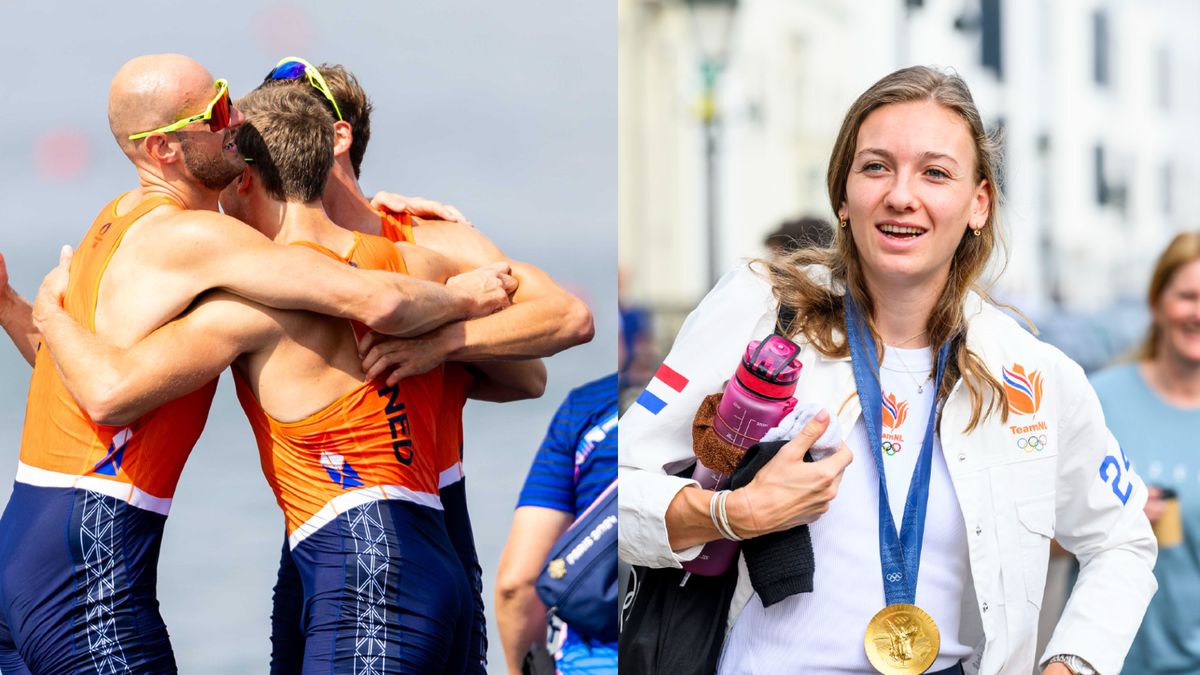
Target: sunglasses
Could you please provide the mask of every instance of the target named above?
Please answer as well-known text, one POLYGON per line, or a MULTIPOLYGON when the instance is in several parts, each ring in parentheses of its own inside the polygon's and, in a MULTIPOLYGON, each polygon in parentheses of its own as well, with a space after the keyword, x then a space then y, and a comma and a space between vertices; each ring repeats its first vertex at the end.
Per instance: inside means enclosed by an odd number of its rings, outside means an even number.
POLYGON ((149 131, 128 135, 128 140, 137 140, 158 133, 170 133, 195 122, 207 120, 211 132, 219 132, 229 127, 232 114, 232 105, 230 99, 227 81, 219 78, 214 85, 217 91, 215 96, 202 113, 180 120, 168 125, 149 131))
POLYGON ((339 121, 344 121, 337 103, 326 81, 317 68, 302 58, 296 57, 286 57, 277 63, 270 73, 264 78, 264 82, 271 80, 293 80, 306 77, 311 85, 316 89, 329 101, 339 121))

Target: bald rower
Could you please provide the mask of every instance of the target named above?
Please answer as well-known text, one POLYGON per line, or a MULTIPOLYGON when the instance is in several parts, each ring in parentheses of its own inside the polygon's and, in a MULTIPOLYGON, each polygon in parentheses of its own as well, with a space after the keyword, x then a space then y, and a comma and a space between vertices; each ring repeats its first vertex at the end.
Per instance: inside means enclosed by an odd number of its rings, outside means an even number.
MULTIPOLYGON (((89 407, 100 392, 115 392, 129 417, 142 413, 160 397, 179 395, 233 363, 239 397, 258 441, 263 470, 284 513, 288 541, 304 581, 305 658, 295 671, 329 673, 462 673, 466 668, 471 608, 467 581, 446 533, 438 498, 437 441, 442 432, 438 410, 445 382, 441 367, 392 385, 363 378, 351 323, 310 313, 274 310, 222 293, 209 294, 191 311, 126 350, 115 349, 83 330, 58 307, 61 270, 47 278, 35 306, 38 324, 64 375, 64 381, 80 402, 89 407)), ((421 248, 338 228, 325 214, 319 200, 333 156, 330 113, 293 88, 254 91, 239 102, 248 120, 238 131, 239 147, 249 160, 245 173, 221 195, 222 207, 281 243, 310 247, 361 268, 406 270, 435 279, 459 271, 451 261, 421 248)), ((539 361, 513 362, 528 374, 510 372, 508 377, 544 382, 545 372, 539 361)))
MULTIPOLYGON (((515 284, 504 263, 457 276, 447 286, 392 273, 357 270, 305 248, 280 246, 247 225, 216 212, 219 192, 244 169, 231 132, 242 120, 229 100, 227 85, 191 59, 176 54, 138 57, 120 68, 110 89, 109 116, 113 136, 136 170, 137 186, 106 204, 77 248, 64 301, 66 311, 87 329, 113 344, 127 347, 185 311, 204 292, 219 288, 271 307, 306 310, 352 319, 387 333, 416 336, 449 321, 487 315, 507 305, 515 284)), ((215 380, 126 424, 106 425, 103 404, 86 415, 69 394, 45 349, 36 352, 15 486, 0 522, 0 673, 174 673, 177 669, 155 595, 156 565, 164 525, 181 470, 206 421, 215 380)), ((33 351, 36 335, 15 330, 33 351)))

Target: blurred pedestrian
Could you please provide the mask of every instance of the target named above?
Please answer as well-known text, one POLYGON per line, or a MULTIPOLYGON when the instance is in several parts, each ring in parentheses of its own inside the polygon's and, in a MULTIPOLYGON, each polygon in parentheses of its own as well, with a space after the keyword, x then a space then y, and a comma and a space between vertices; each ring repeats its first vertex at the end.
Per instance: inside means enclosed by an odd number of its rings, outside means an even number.
POLYGON ((649 309, 626 301, 622 292, 626 276, 623 270, 618 270, 618 294, 619 328, 618 351, 619 410, 623 413, 650 379, 654 369, 661 361, 661 355, 656 351, 653 327, 653 315, 649 309))
POLYGON ((851 104, 831 154, 827 177, 830 205, 840 224, 832 249, 804 249, 766 264, 741 265, 725 276, 687 319, 662 369, 621 421, 620 555, 625 561, 651 568, 672 568, 696 559, 706 542, 741 539, 744 565, 718 627, 719 664, 703 664, 710 647, 660 630, 675 624, 693 629, 692 616, 674 616, 636 653, 634 634, 622 635, 622 665, 634 672, 665 671, 660 653, 691 649, 691 661, 672 660, 671 671, 738 673, 927 672, 1027 673, 1037 662, 1047 674, 1118 672, 1153 588, 1154 538, 1142 510, 1147 492, 1104 428, 1100 407, 1081 369, 1058 351, 1040 342, 990 302, 978 282, 997 244, 998 154, 963 79, 934 69, 912 66, 882 78, 851 104), (775 330, 799 343, 802 368, 795 395, 801 404, 826 407, 783 445, 759 444, 757 454, 778 450, 743 487, 707 491, 681 473, 694 461, 693 418, 706 396, 721 391, 750 342, 775 330), (1074 597, 1044 655, 1035 654, 1037 620, 1052 535, 1083 562, 1074 597), (813 558, 771 548, 772 538, 808 525, 813 558), (845 443, 820 460, 803 459, 836 419, 845 443))
MULTIPOLYGON (((556 413, 529 472, 514 514, 513 524, 499 564, 496 585, 496 615, 509 674, 521 674, 523 662, 531 650, 536 654, 547 641, 547 612, 535 590, 536 581, 555 542, 616 478, 617 444, 617 373, 572 390, 556 413)), ((593 640, 568 626, 556 628, 555 655, 560 674, 616 675, 616 645, 593 640)))
POLYGON ((833 227, 825 219, 809 216, 786 221, 768 235, 764 241, 769 250, 771 257, 777 257, 784 256, 802 248, 827 248, 832 244, 834 235, 833 227))
POLYGON ((1178 234, 1160 256, 1151 278, 1147 296, 1152 323, 1134 362, 1100 372, 1092 378, 1108 424, 1130 460, 1134 461, 1151 486, 1145 509, 1159 542, 1159 558, 1154 570, 1159 586, 1126 661, 1126 673, 1200 673, 1200 439, 1200 231, 1178 234))

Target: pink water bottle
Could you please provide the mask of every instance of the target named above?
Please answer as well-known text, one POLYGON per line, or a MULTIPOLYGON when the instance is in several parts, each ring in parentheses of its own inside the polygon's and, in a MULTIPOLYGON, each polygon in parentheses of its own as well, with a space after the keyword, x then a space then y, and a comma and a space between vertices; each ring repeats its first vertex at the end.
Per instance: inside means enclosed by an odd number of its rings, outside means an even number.
MULTIPOLYGON (((763 341, 751 341, 734 375, 727 383, 713 421, 713 431, 723 440, 742 452, 756 443, 794 409, 797 400, 793 397, 802 366, 798 358, 800 347, 783 336, 773 334, 763 341)), ((697 558, 682 564, 685 571, 704 576, 716 576, 727 570, 737 553, 737 542, 721 539, 707 543, 697 558)), ((698 461, 692 476, 704 489, 719 490, 728 484, 730 476, 708 468, 698 461)))

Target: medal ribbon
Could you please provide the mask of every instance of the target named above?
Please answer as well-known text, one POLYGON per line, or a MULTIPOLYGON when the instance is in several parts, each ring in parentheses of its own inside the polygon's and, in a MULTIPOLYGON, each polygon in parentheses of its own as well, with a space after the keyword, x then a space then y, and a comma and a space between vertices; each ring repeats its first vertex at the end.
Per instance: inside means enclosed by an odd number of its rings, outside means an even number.
POLYGON ((848 292, 844 296, 847 338, 855 381, 879 482, 879 541, 884 593, 887 604, 914 604, 927 506, 932 462, 932 451, 937 408, 936 389, 940 385, 949 353, 950 340, 938 350, 935 380, 935 400, 931 408, 924 439, 913 474, 904 508, 901 528, 899 534, 889 505, 882 451, 882 395, 879 377, 879 365, 875 342, 867 324, 848 292))

